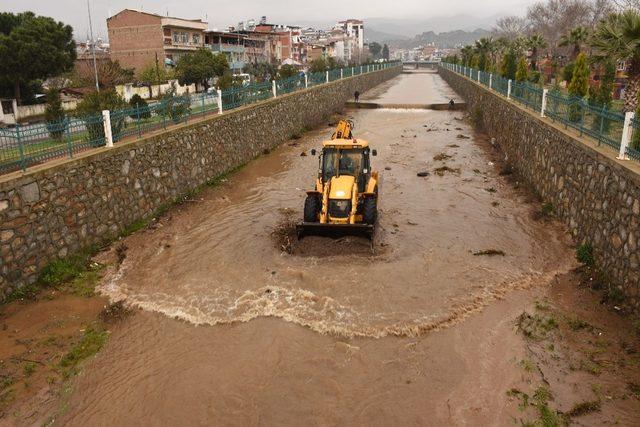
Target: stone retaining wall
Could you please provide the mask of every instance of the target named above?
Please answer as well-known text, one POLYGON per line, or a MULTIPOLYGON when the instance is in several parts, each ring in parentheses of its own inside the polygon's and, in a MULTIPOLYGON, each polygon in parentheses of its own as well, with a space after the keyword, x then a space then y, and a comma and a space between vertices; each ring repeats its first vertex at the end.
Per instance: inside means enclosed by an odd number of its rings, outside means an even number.
POLYGON ((318 125, 332 113, 340 110, 356 90, 363 92, 401 73, 401 66, 353 77, 282 96, 187 124, 137 140, 119 142, 113 149, 102 148, 75 158, 35 167, 26 173, 15 173, 0 178, 0 301, 15 288, 36 281, 40 270, 54 259, 65 257, 90 245, 118 235, 129 225, 203 184, 247 162, 305 129, 318 125))
POLYGON ((613 286, 623 293, 629 306, 638 311, 640 307, 640 165, 615 160, 613 153, 609 155, 594 148, 592 142, 585 141, 516 104, 468 79, 453 72, 440 68, 440 74, 455 91, 466 100, 469 112, 481 116, 483 126, 508 157, 508 161, 518 172, 541 196, 547 202, 552 203, 556 213, 569 229, 577 243, 589 243, 593 246, 596 265, 607 275, 613 286))

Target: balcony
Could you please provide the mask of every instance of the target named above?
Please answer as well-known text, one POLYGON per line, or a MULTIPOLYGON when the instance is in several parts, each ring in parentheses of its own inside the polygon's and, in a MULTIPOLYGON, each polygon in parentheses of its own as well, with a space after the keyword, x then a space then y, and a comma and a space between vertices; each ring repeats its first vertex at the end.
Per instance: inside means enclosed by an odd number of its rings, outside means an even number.
POLYGON ((242 45, 239 45, 222 43, 222 44, 217 43, 215 44, 206 45, 214 52, 231 53, 244 53, 246 48, 242 45))

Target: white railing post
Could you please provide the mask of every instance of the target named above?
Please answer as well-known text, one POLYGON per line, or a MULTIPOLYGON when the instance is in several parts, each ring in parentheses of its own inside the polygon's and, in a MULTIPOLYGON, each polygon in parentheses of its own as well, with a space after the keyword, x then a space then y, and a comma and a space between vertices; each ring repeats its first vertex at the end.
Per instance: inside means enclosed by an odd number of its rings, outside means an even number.
POLYGON ((478 83, 481 83, 481 71, 479 70, 478 69, 477 78, 478 83))
POLYGON ((306 88, 308 88, 308 75, 305 73, 304 75, 305 87, 306 88))
POLYGON ((223 113, 222 96, 222 90, 218 89, 217 92, 218 109, 218 113, 221 114, 223 113))
POLYGON ((113 147, 113 138, 111 126, 110 111, 108 110, 103 110, 102 113, 103 119, 104 133, 106 145, 106 147, 113 147))
POLYGON ((276 96, 277 98, 277 85, 275 80, 272 80, 272 89, 274 99, 276 96))
POLYGON ((509 78, 508 83, 507 98, 510 99, 512 90, 512 80, 510 79, 509 78))
POLYGON ((340 79, 343 79, 344 78, 344 74, 343 71, 344 71, 341 67, 340 72, 340 79))
POLYGON ((620 160, 628 160, 626 153, 627 148, 630 144, 632 137, 633 132, 632 123, 635 117, 635 112, 627 112, 625 115, 625 119, 623 129, 619 155, 617 158, 620 160))
POLYGON ((541 107, 541 117, 545 118, 545 115, 547 104, 548 89, 543 89, 541 107))
POLYGON ((326 71, 326 83, 329 83, 329 71, 326 71))
POLYGON ((492 88, 493 75, 491 73, 489 76, 489 89, 493 89, 492 88))

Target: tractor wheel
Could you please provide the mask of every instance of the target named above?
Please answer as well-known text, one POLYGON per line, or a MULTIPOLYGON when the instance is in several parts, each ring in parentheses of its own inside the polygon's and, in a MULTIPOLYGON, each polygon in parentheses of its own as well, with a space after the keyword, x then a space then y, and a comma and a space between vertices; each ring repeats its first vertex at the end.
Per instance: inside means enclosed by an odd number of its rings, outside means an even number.
POLYGON ((304 222, 318 222, 318 215, 320 211, 320 203, 318 197, 313 195, 308 195, 305 200, 304 209, 304 222))
POLYGON ((363 219, 364 223, 370 225, 374 225, 376 221, 377 217, 377 198, 373 197, 368 197, 364 199, 363 219))

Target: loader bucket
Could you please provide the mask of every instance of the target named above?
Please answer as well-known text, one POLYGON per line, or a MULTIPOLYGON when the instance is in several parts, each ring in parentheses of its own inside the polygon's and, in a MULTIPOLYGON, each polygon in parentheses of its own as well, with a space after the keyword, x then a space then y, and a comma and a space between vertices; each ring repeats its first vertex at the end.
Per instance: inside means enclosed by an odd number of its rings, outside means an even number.
POLYGON ((320 236, 334 238, 349 236, 353 236, 364 237, 368 239, 373 239, 374 227, 373 225, 363 224, 334 224, 307 222, 302 222, 296 226, 298 239, 301 239, 306 236, 320 236))

